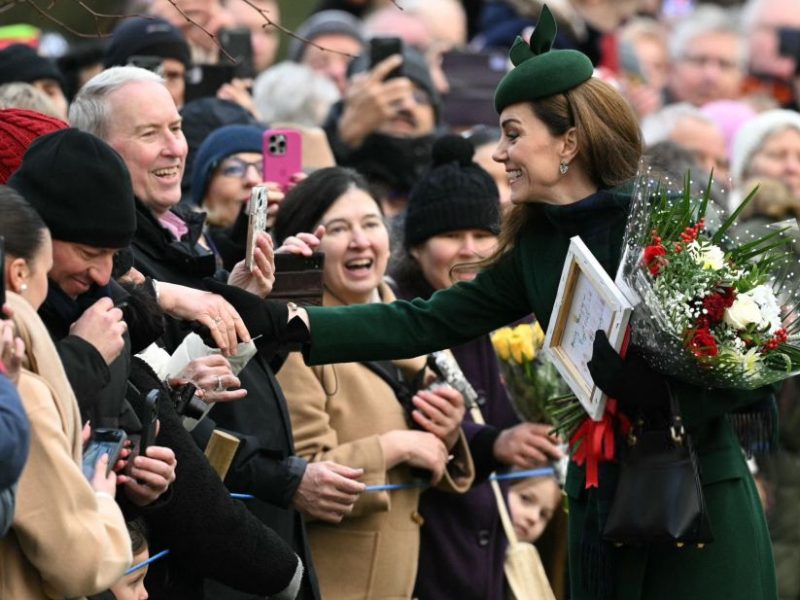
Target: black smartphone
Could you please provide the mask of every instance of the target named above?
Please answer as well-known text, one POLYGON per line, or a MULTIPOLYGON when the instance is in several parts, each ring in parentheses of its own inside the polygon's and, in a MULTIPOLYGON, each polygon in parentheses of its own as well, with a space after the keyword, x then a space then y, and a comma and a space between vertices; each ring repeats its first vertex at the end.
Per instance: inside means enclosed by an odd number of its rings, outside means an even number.
POLYGON ((158 401, 161 393, 159 389, 154 389, 149 392, 145 398, 143 408, 143 414, 139 417, 142 422, 142 430, 140 435, 139 450, 139 455, 145 455, 145 451, 149 446, 154 444, 156 435, 158 414, 158 401))
MULTIPOLYGON (((5 304, 6 299, 5 284, 5 275, 0 276, 0 307, 5 304)), ((0 235, 0 265, 3 269, 3 273, 5 273, 5 264, 4 260, 5 258, 4 237, 0 235)))
POLYGON ((315 252, 310 256, 288 253, 276 253, 274 257, 275 267, 275 272, 278 273, 292 271, 315 270, 321 270, 324 266, 324 253, 320 252, 315 252))
MULTIPOLYGON (((372 37, 369 42, 370 50, 370 68, 374 68, 378 64, 390 56, 397 54, 402 55, 403 49, 402 39, 395 37, 372 37)), ((386 80, 395 77, 399 77, 403 75, 402 65, 393 70, 387 75, 386 80)))
POLYGON ((154 443, 157 429, 158 407, 158 402, 160 395, 160 390, 153 388, 145 397, 143 401, 136 409, 136 413, 142 425, 142 430, 138 433, 132 434, 128 436, 130 443, 130 453, 127 458, 125 468, 126 474, 132 468, 134 459, 138 456, 146 456, 146 449, 154 443))
POLYGON ((220 62, 229 63, 231 58, 234 60, 234 77, 239 78, 251 78, 255 76, 255 72, 253 58, 253 50, 250 30, 244 27, 229 28, 223 29, 218 32, 220 44, 228 56, 220 49, 219 58, 220 62))
POLYGON ((185 93, 185 101, 188 102, 195 99, 207 97, 214 97, 219 89, 223 84, 228 83, 234 78, 235 65, 225 64, 217 64, 213 65, 199 65, 192 68, 187 71, 185 93))
POLYGON ((89 482, 93 479, 95 471, 95 466, 97 462, 103 454, 107 454, 109 458, 107 470, 107 474, 110 473, 119 457, 120 453, 127 438, 126 434, 122 429, 99 428, 92 431, 92 436, 83 454, 82 469, 84 474, 89 482))

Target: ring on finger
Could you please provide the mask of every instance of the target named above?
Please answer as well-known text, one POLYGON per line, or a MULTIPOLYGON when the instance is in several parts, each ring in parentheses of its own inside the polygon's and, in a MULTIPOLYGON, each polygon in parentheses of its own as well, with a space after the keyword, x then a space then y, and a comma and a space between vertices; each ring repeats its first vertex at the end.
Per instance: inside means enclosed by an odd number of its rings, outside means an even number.
POLYGON ((222 378, 221 376, 217 376, 217 385, 215 389, 215 391, 220 392, 224 390, 225 388, 223 384, 222 378))

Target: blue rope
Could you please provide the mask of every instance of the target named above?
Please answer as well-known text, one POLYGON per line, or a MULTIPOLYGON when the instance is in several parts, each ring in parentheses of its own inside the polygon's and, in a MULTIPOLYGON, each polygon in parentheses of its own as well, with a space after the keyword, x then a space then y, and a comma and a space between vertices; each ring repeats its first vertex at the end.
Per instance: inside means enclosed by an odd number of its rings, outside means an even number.
POLYGON ((124 573, 124 577, 132 573, 169 554, 170 550, 166 549, 159 552, 146 560, 131 567, 124 573))
MULTIPOLYGON (((552 476, 555 474, 554 469, 550 467, 522 471, 518 471, 502 474, 493 474, 487 479, 495 481, 511 480, 522 479, 532 477, 552 476)), ((421 481, 415 481, 410 483, 384 484, 366 486, 365 492, 371 492, 390 491, 428 487, 429 483, 421 481)), ((235 499, 246 500, 256 498, 253 494, 231 493, 230 496, 235 499)))
MULTIPOLYGON (((488 479, 496 481, 520 479, 530 477, 551 476, 555 473, 553 468, 548 467, 537 469, 512 472, 498 475, 493 473, 488 479)), ((429 483, 422 481, 416 481, 410 483, 392 484, 372 485, 366 487, 365 491, 370 492, 388 491, 419 488, 428 487, 429 483)), ((169 554, 170 550, 166 549, 161 551, 144 561, 129 568, 123 575, 128 575, 169 554)), ((234 499, 247 500, 254 499, 255 495, 240 493, 231 493, 230 497, 234 499)))

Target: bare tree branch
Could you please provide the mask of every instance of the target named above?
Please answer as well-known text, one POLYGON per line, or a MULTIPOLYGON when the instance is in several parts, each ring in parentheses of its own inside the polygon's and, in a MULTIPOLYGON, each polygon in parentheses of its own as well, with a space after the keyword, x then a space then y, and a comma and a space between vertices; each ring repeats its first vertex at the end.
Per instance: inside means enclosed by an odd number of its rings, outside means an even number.
MULTIPOLYGON (((322 51, 337 54, 351 58, 355 58, 355 56, 345 52, 330 49, 316 43, 299 35, 285 27, 273 21, 268 15, 269 10, 260 8, 251 0, 240 0, 244 3, 249 6, 261 16, 266 21, 262 28, 272 26, 289 37, 293 38, 303 43, 314 47, 322 51)), ((392 0, 392 2, 396 4, 396 0, 392 0)))
MULTIPOLYGON (((104 19, 115 20, 137 17, 154 19, 154 16, 140 13, 128 14, 116 14, 100 12, 87 4, 82 0, 71 0, 94 18, 96 32, 92 34, 80 32, 52 15, 50 11, 58 0, 51 0, 47 7, 40 7, 35 0, 0 0, 0 14, 23 4, 27 4, 42 17, 75 36, 84 39, 109 37, 110 32, 101 32, 100 21, 104 19)), ((269 26, 274 28, 287 36, 325 52, 342 55, 351 58, 355 58, 352 54, 327 48, 301 36, 272 19, 269 15, 269 9, 260 8, 253 0, 239 0, 250 7, 259 14, 264 21, 262 28, 269 26)), ((178 4, 178 0, 167 0, 185 20, 208 36, 226 58, 231 62, 236 61, 220 43, 217 36, 202 26, 185 12, 178 4)), ((389 0, 398 10, 404 10, 398 0, 389 0)))

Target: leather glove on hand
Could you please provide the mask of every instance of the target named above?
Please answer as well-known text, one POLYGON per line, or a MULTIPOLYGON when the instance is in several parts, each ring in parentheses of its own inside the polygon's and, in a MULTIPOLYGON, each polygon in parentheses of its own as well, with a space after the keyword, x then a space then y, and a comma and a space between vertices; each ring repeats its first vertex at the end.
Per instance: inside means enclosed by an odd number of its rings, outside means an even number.
POLYGON ((637 347, 630 345, 625 360, 613 349, 604 331, 598 330, 595 335, 592 358, 587 365, 595 384, 609 396, 618 400, 621 411, 631 417, 642 416, 648 420, 663 418, 669 416, 669 394, 665 378, 649 366, 637 347))
POLYGON ((288 308, 285 303, 261 298, 242 289, 221 283, 211 278, 205 278, 204 283, 207 289, 222 296, 233 305, 243 320, 252 337, 262 336, 256 340, 256 344, 262 351, 268 348, 273 351, 289 345, 306 343, 310 341, 310 333, 300 318, 292 319, 292 323, 287 323, 288 315, 288 308))

